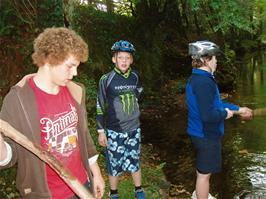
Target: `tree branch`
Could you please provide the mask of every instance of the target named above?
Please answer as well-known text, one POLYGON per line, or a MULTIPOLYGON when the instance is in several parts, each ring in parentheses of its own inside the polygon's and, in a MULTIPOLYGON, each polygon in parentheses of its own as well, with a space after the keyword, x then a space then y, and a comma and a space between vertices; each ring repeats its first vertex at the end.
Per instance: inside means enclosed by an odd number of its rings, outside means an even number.
POLYGON ((41 159, 43 161, 50 165, 59 175, 69 186, 81 199, 94 199, 94 198, 87 190, 70 172, 70 171, 65 168, 62 163, 53 156, 48 152, 46 151, 40 146, 30 141, 29 139, 14 128, 8 123, 0 119, 0 132, 3 132, 4 135, 10 138, 31 152, 41 159))

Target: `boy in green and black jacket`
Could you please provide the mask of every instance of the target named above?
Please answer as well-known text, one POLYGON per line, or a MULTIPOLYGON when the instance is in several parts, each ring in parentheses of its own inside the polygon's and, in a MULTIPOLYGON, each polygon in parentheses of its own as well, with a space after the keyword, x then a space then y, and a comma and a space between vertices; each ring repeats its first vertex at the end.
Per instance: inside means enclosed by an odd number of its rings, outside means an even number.
POLYGON ((140 156, 140 144, 141 136, 140 123, 139 119, 140 113, 138 102, 138 98, 143 88, 140 86, 139 77, 136 71, 132 70, 130 66, 133 62, 133 53, 135 50, 133 45, 126 41, 121 40, 114 44, 111 49, 113 53, 112 60, 116 67, 110 72, 102 76, 99 83, 97 102, 97 127, 99 134, 98 140, 100 145, 106 147, 107 168, 108 170, 110 185, 110 189, 109 197, 112 199, 119 199, 117 187, 118 183, 118 177, 122 172, 126 171, 131 173, 135 186, 135 194, 138 199, 144 199, 145 195, 141 185, 140 156))

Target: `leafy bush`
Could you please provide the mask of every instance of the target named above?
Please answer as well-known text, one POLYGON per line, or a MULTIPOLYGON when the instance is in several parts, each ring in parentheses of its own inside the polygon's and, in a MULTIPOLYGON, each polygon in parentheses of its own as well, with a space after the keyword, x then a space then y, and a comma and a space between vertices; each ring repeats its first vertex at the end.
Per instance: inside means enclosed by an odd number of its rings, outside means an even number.
POLYGON ((19 193, 17 192, 15 184, 16 184, 15 180, 16 174, 16 167, 14 167, 10 169, 1 170, 0 175, 0 197, 2 194, 2 197, 7 198, 17 198, 19 197, 19 193))

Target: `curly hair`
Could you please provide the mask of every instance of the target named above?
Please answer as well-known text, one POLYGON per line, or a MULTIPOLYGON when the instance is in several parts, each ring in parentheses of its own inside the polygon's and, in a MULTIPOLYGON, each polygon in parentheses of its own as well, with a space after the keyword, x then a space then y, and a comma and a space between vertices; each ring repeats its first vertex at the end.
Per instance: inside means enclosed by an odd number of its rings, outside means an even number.
POLYGON ((88 45, 84 41, 77 33, 72 30, 62 27, 57 28, 48 28, 43 31, 34 41, 34 52, 32 55, 33 63, 39 67, 45 65, 43 64, 48 63, 51 65, 57 65, 61 63, 71 55, 81 62, 86 62, 88 59, 88 45))

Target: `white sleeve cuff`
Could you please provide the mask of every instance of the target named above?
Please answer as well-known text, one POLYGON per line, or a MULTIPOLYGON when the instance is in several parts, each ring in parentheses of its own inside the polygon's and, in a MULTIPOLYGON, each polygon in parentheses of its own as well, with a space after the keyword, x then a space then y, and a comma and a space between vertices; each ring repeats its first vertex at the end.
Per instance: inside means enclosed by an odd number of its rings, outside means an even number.
POLYGON ((97 160, 99 155, 97 155, 99 154, 95 155, 92 157, 88 159, 89 165, 90 165, 94 164, 97 160))
POLYGON ((12 155, 12 151, 11 147, 8 143, 4 142, 5 143, 7 152, 6 157, 3 161, 0 161, 0 166, 5 166, 11 161, 12 155))
POLYGON ((98 131, 97 129, 98 133, 104 133, 104 129, 98 129, 98 131))

